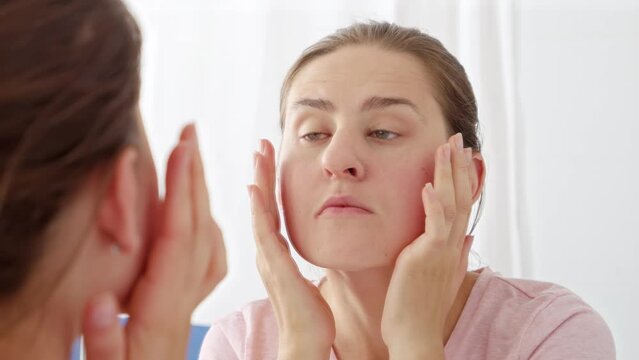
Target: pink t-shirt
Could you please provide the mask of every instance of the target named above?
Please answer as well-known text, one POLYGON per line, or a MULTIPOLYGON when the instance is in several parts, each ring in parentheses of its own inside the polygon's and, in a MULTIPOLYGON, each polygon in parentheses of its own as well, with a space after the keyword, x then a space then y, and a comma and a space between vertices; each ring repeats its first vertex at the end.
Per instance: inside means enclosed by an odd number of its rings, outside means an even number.
MULTIPOLYGON (((554 284, 528 280, 505 278, 485 267, 481 272, 445 348, 446 360, 499 360, 503 359, 568 360, 602 360, 615 359, 615 349, 611 333, 602 317, 575 294, 564 288, 554 284)), ((277 359, 278 331, 275 316, 269 301, 266 299, 254 302, 214 323, 206 336, 201 349, 200 360, 229 360, 233 359, 254 360, 277 359)), ((330 360, 338 360, 331 351, 330 360)))

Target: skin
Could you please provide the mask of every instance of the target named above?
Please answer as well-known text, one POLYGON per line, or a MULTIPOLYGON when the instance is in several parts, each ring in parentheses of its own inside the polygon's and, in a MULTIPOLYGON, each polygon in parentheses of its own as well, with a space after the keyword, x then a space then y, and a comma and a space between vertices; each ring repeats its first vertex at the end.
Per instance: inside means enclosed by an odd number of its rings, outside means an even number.
MULTIPOLYGON (((0 352, 10 358, 25 358, 69 359, 70 344, 81 331, 84 336, 87 358, 91 360, 114 359, 170 359, 183 358, 187 346, 190 327, 190 315, 197 304, 219 283, 226 273, 225 253, 221 234, 210 213, 206 186, 194 127, 190 125, 183 130, 178 144, 171 153, 167 166, 165 200, 158 199, 155 170, 146 138, 141 130, 140 146, 123 148, 116 156, 112 166, 105 168, 110 176, 96 170, 56 219, 48 233, 52 238, 49 243, 55 244, 34 270, 33 274, 46 274, 68 262, 69 256, 73 256, 73 261, 50 297, 43 305, 32 311, 0 338, 0 352), (126 328, 120 327, 117 314, 125 311, 130 315, 126 328), (79 239, 80 247, 76 250, 68 239, 79 239)), ((39 280, 35 278, 26 284, 24 291, 26 295, 39 280)))
POLYGON ((313 60, 299 72, 290 89, 280 154, 281 201, 291 242, 305 259, 326 269, 326 276, 319 289, 302 278, 287 250, 285 239, 280 235, 274 191, 275 177, 274 149, 266 141, 256 155, 256 182, 250 189, 258 254, 258 267, 273 303, 280 332, 280 358, 327 358, 332 346, 340 359, 360 358, 379 359, 443 358, 443 349, 478 275, 465 270, 472 238, 465 236, 471 207, 480 194, 484 175, 482 156, 463 147, 460 136, 450 136, 440 107, 436 102, 430 76, 420 61, 409 55, 368 45, 346 47, 313 60), (317 214, 325 200, 332 195, 349 195, 367 209, 366 213, 332 212, 317 214))

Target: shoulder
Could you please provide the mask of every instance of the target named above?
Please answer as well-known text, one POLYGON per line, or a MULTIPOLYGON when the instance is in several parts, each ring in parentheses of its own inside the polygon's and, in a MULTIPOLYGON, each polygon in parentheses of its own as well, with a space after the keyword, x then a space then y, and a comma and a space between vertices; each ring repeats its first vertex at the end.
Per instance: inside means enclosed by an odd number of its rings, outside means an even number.
POLYGON ((600 314, 575 293, 558 285, 527 280, 509 280, 515 284, 525 284, 521 287, 530 289, 528 303, 533 305, 528 310, 532 312, 522 315, 525 319, 520 348, 520 353, 531 359, 546 359, 551 358, 574 359, 615 359, 614 341, 610 329, 600 314))
POLYGON ((469 334, 468 330, 460 330, 468 337, 485 344, 493 344, 493 348, 486 346, 486 352, 506 351, 507 354, 492 353, 493 356, 517 356, 522 358, 543 359, 547 358, 580 359, 614 359, 614 345, 609 328, 601 316, 581 298, 571 291, 557 284, 531 280, 506 278, 485 268, 467 302, 468 312, 464 319, 460 318, 459 324, 465 329, 479 328, 487 331, 483 335, 469 334))
POLYGON ((200 360, 224 359, 266 359, 275 358, 277 354, 277 324, 271 304, 268 299, 262 299, 248 304, 239 310, 231 313, 213 323, 203 342, 200 355, 200 360))

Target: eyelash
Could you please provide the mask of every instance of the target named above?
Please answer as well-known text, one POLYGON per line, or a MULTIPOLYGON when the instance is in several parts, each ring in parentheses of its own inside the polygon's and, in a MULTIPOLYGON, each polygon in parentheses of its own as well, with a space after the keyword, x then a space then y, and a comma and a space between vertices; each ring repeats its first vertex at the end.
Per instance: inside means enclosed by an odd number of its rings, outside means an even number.
MULTIPOLYGON (((377 139, 385 141, 389 141, 399 137, 399 134, 388 130, 380 129, 370 131, 369 135, 374 137, 377 139)), ((302 139, 308 142, 313 142, 322 140, 329 136, 329 135, 325 133, 315 132, 311 132, 301 136, 302 139), (316 138, 320 136, 322 138, 316 138)))
POLYGON ((400 135, 396 133, 391 131, 382 129, 378 129, 371 132, 369 135, 373 135, 377 138, 381 140, 392 140, 398 137, 400 135), (386 137, 380 134, 384 134, 392 136, 391 138, 386 137))
POLYGON ((328 135, 324 133, 316 132, 312 132, 306 134, 301 137, 302 139, 308 142, 312 142, 321 140, 325 139, 328 135), (316 136, 324 136, 320 139, 315 138, 313 137, 318 137, 316 136))

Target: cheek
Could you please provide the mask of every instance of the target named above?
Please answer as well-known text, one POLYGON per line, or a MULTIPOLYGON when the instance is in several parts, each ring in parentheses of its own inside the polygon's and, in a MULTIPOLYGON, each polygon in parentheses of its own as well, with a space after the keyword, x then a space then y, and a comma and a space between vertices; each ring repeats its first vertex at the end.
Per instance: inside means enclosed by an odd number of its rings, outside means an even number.
POLYGON ((403 243, 412 240, 424 232, 424 220, 425 214, 421 195, 422 190, 426 183, 433 181, 434 165, 432 161, 423 161, 421 162, 415 162, 418 166, 412 165, 395 168, 392 176, 385 177, 383 187, 385 189, 397 189, 394 191, 385 191, 388 197, 388 203, 392 205, 388 208, 389 226, 395 227, 393 233, 397 234, 397 238, 403 243))
POLYGON ((304 191, 302 191, 300 178, 302 177, 295 174, 300 174, 305 170, 294 164, 283 164, 280 169, 280 187, 282 203, 282 207, 289 207, 300 201, 304 195, 304 191))
POLYGON ((434 176, 434 162, 430 159, 426 160, 422 159, 415 159, 417 160, 401 164, 391 169, 385 168, 381 177, 383 182, 382 187, 385 189, 394 189, 398 190, 387 192, 392 196, 398 195, 403 198, 413 198, 417 197, 421 204, 421 191, 427 182, 433 182, 434 176))
POLYGON ((315 203, 311 189, 317 188, 317 184, 312 179, 313 169, 309 168, 308 164, 297 162, 289 164, 283 164, 280 169, 280 179, 281 203, 283 211, 283 224, 285 227, 291 244, 298 253, 304 258, 309 260, 311 255, 308 250, 311 242, 311 238, 313 223, 313 212, 315 208, 315 203), (306 239, 306 243, 301 243, 302 239, 306 239))

